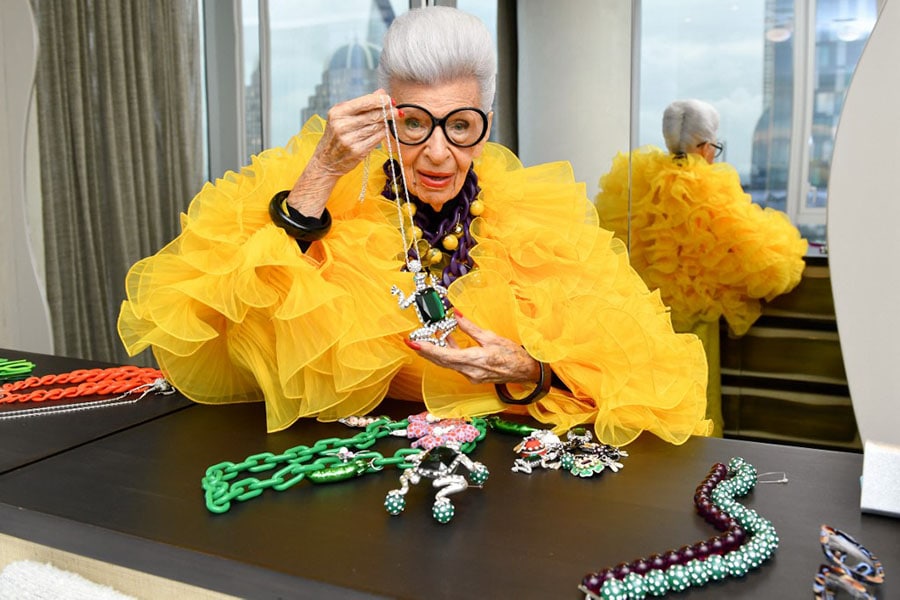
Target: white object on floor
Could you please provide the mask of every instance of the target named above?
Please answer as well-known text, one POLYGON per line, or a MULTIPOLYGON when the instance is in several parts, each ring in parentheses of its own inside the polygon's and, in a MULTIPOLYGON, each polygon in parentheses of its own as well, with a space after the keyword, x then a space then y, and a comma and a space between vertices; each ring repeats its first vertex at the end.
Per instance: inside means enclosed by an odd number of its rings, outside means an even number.
POLYGON ((137 600, 132 596, 124 595, 110 587, 93 582, 76 573, 60 569, 48 564, 25 560, 9 563, 0 573, 0 600, 137 600))

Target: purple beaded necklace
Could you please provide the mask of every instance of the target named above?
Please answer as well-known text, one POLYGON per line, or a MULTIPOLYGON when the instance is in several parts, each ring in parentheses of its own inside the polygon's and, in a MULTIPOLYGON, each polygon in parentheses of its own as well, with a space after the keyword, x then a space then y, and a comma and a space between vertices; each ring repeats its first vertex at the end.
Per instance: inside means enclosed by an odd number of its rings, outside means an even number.
MULTIPOLYGON (((444 237, 451 234, 458 225, 462 228, 458 246, 450 255, 449 264, 442 270, 441 283, 445 287, 474 268, 474 263, 468 253, 475 244, 469 230, 472 217, 469 206, 478 196, 480 189, 474 169, 470 167, 463 185, 456 197, 449 201, 438 211, 414 196, 409 195, 409 199, 417 208, 412 222, 423 231, 423 238, 431 247, 440 248, 444 237)), ((399 174, 401 167, 395 159, 390 159, 382 166, 387 178, 382 196, 393 201, 404 194, 403 181, 399 174), (397 181, 392 181, 392 173, 396 176, 397 181)), ((414 247, 408 250, 408 259, 417 259, 417 254, 414 247)))

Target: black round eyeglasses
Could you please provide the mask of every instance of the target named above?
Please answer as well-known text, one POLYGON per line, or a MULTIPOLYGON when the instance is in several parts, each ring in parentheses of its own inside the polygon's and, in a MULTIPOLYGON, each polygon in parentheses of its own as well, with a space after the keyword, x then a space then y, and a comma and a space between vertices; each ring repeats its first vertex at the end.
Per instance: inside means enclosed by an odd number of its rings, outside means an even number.
POLYGON ((708 145, 715 149, 715 153, 713 158, 717 158, 721 156, 724 150, 725 146, 724 141, 722 142, 702 142, 696 146, 699 148, 705 145, 708 145))
POLYGON ((478 108, 472 107, 464 107, 452 110, 441 118, 437 118, 426 109, 420 106, 412 104, 400 104, 395 107, 398 113, 402 112, 402 116, 398 116, 394 121, 395 128, 391 128, 400 143, 407 145, 419 145, 425 143, 437 127, 441 128, 447 141, 453 145, 463 148, 471 147, 479 143, 484 137, 487 131, 488 119, 486 114, 478 108))

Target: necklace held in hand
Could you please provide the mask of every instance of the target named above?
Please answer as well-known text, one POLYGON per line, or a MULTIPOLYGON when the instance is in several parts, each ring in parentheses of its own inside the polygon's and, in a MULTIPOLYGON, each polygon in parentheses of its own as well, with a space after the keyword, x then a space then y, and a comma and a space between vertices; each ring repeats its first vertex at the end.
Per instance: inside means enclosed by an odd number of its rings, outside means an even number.
MULTIPOLYGON (((402 310, 413 304, 422 327, 415 330, 408 336, 411 340, 428 342, 441 346, 446 346, 446 339, 457 325, 455 318, 447 315, 447 290, 435 277, 424 270, 417 246, 412 244, 416 258, 410 258, 406 251, 408 238, 405 226, 404 210, 400 197, 400 188, 402 183, 407 215, 411 218, 414 213, 413 205, 409 196, 399 142, 396 147, 398 159, 395 168, 395 161, 389 159, 388 168, 393 188, 393 195, 397 210, 407 269, 413 275, 415 286, 414 292, 407 296, 396 286, 392 286, 391 293, 398 296, 398 301, 402 310)), ((394 138, 397 138, 396 125, 388 119, 387 108, 389 99, 382 98, 382 113, 385 129, 385 139, 388 152, 392 156, 394 148, 391 141, 390 128, 392 123, 394 128, 394 138)))

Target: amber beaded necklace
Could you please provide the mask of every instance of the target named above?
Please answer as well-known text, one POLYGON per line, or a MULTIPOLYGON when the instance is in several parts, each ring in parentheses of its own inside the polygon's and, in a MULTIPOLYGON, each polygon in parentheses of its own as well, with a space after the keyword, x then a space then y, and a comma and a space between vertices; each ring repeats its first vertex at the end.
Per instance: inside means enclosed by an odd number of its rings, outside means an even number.
MULTIPOLYGON (((469 229, 472 219, 483 214, 484 204, 480 197, 477 175, 471 167, 458 195, 444 206, 440 212, 434 211, 430 206, 422 204, 416 197, 410 197, 411 203, 405 207, 410 213, 412 224, 411 238, 416 241, 408 252, 408 258, 418 260, 446 287, 476 267, 468 251, 475 245, 469 229)), ((398 182, 395 175, 400 169, 395 159, 388 159, 383 168, 388 177, 381 195, 390 200, 397 200, 397 190, 405 190, 402 182, 398 182)))

